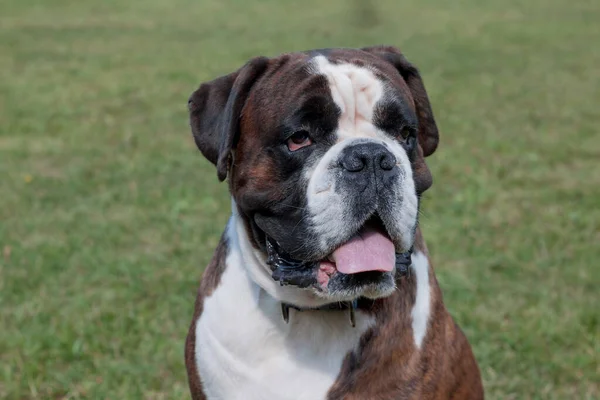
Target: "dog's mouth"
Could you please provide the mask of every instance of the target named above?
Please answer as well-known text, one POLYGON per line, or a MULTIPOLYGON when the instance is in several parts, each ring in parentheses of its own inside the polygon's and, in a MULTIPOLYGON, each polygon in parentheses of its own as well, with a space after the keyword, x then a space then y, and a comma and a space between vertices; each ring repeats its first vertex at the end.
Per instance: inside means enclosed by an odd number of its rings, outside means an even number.
POLYGON ((268 262, 273 272, 272 277, 282 285, 294 285, 302 288, 313 287, 322 290, 326 290, 331 279, 338 274, 352 276, 352 282, 362 281, 361 277, 365 277, 367 281, 372 281, 376 277, 392 273, 395 267, 401 273, 405 271, 410 263, 410 252, 402 253, 396 253, 394 244, 379 217, 374 215, 350 238, 337 247, 325 258, 315 261, 305 261, 295 260, 279 247, 275 241, 267 237, 268 262))
POLYGON ((320 261, 317 276, 318 281, 321 286, 327 286, 330 277, 336 272, 344 274, 354 274, 374 271, 383 272, 390 272, 394 270, 396 256, 394 244, 385 229, 381 221, 378 217, 371 217, 359 231, 346 242, 337 247, 326 259, 320 261))
POLYGON ((334 262, 339 273, 350 274, 369 271, 378 271, 389 272, 393 270, 395 261, 395 246, 379 218, 375 216, 369 219, 365 224, 354 236, 334 250, 328 258, 328 262, 334 262))

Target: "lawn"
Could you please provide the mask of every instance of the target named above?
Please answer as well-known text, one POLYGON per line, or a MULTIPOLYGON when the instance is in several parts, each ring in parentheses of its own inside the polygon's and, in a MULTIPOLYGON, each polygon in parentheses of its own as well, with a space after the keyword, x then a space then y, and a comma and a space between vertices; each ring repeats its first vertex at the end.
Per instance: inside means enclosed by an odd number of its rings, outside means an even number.
POLYGON ((424 201, 422 224, 448 308, 469 337, 481 368, 489 399, 600 399, 600 105, 600 3, 596 0, 458 1, 426 0, 351 2, 347 0, 289 2, 273 0, 104 0, 2 0, 0 7, 0 363, 0 399, 184 399, 188 397, 182 346, 191 317, 196 288, 230 211, 226 184, 219 184, 213 167, 196 151, 187 124, 186 99, 199 83, 235 69, 251 57, 311 48, 395 44, 422 70, 441 131, 440 148, 428 161, 436 180, 424 201))

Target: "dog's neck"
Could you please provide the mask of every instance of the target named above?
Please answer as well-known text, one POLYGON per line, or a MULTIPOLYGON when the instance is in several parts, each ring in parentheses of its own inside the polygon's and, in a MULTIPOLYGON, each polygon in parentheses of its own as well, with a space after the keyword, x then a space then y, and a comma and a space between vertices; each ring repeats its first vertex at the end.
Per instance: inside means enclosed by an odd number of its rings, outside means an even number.
POLYGON ((272 278, 272 272, 267 263, 267 259, 265 254, 254 247, 250 238, 247 233, 245 225, 234 204, 232 215, 227 227, 227 236, 229 240, 230 251, 238 251, 244 262, 245 268, 251 280, 275 300, 281 303, 293 304, 298 307, 305 308, 317 308, 323 306, 331 301, 319 297, 310 291, 292 286, 282 286, 272 278))

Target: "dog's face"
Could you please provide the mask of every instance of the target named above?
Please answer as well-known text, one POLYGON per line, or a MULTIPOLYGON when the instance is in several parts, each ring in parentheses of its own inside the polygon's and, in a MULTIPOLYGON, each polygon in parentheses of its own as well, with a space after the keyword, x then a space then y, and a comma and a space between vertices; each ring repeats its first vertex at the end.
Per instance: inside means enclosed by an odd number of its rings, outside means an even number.
POLYGON ((361 50, 335 49, 283 55, 273 59, 255 58, 236 72, 202 85, 190 98, 191 125, 197 145, 205 156, 216 165, 221 181, 229 174, 230 190, 253 246, 269 255, 272 268, 280 281, 306 288, 325 298, 333 300, 350 300, 361 296, 375 298, 389 295, 395 288, 396 256, 411 249, 417 223, 420 194, 431 185, 431 177, 423 159, 437 147, 438 134, 426 93, 417 70, 394 48, 375 47, 361 50))

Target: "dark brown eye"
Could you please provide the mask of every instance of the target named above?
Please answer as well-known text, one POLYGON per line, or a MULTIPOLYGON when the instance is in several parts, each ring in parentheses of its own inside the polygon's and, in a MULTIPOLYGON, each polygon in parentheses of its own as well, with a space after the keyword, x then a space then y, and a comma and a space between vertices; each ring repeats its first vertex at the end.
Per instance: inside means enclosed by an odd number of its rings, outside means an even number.
POLYGON ((401 134, 402 138, 406 139, 410 136, 411 132, 411 129, 407 127, 403 127, 401 131, 401 134))
POLYGON ((287 146, 290 151, 295 151, 301 148, 311 145, 312 141, 309 134, 307 130, 301 130, 294 133, 287 141, 287 146))

